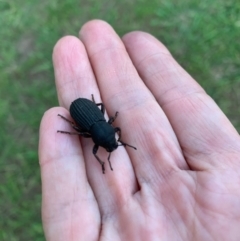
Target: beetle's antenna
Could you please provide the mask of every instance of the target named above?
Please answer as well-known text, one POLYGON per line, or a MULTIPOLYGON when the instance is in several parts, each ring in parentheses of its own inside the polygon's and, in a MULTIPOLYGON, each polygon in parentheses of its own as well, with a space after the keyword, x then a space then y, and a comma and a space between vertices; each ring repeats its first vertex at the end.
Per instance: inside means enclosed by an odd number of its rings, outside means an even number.
POLYGON ((112 168, 110 160, 111 153, 110 151, 108 158, 109 165, 111 170, 113 171, 113 168, 112 168))
POLYGON ((122 146, 126 147, 127 146, 132 148, 136 150, 137 150, 137 148, 128 144, 121 141, 120 140, 121 144, 117 146, 122 146))

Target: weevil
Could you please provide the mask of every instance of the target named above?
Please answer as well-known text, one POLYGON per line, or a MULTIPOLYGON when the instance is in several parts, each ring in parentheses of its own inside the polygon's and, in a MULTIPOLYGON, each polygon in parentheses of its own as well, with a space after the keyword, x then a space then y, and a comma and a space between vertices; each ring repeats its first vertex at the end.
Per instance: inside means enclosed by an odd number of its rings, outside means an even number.
POLYGON ((108 153, 109 151, 108 159, 109 165, 111 170, 113 170, 110 160, 111 153, 119 147, 117 146, 127 146, 132 148, 136 150, 137 148, 122 141, 121 138, 121 129, 118 127, 113 128, 112 124, 118 116, 118 112, 116 112, 114 117, 110 117, 107 122, 104 116, 105 108, 104 103, 96 103, 92 94, 92 101, 88 99, 84 98, 79 98, 73 101, 70 107, 70 114, 73 119, 75 123, 69 120, 62 115, 58 114, 61 118, 70 123, 73 129, 78 132, 70 132, 58 130, 57 132, 67 134, 76 134, 86 138, 92 138, 94 145, 92 152, 95 157, 100 164, 101 165, 103 174, 105 173, 105 168, 104 163, 97 155, 97 153, 99 146, 104 147, 108 153), (114 133, 118 133, 118 138, 117 140, 114 133))

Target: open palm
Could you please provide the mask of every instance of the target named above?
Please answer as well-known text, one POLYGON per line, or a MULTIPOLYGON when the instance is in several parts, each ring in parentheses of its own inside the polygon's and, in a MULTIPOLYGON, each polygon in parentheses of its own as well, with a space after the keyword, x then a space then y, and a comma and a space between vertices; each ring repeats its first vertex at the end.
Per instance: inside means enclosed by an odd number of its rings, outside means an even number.
POLYGON ((183 70, 163 45, 151 35, 141 32, 132 32, 120 39, 111 27, 103 21, 95 20, 85 24, 80 31, 80 39, 70 36, 62 38, 54 48, 53 58, 57 90, 60 106, 47 111, 43 117, 40 129, 39 155, 41 168, 43 197, 42 212, 44 231, 48 241, 108 240, 113 241, 157 241, 199 241, 221 240, 226 241, 240 240, 240 139, 237 132, 219 108, 192 77, 183 70), (98 154, 106 163, 106 173, 102 174, 101 167, 92 154, 93 140, 57 133, 57 130, 72 131, 71 126, 56 115, 60 114, 71 119, 68 110, 71 102, 80 97, 91 99, 93 93, 96 101, 104 103, 109 116, 113 116, 117 110, 119 114, 113 125, 122 128, 122 140, 137 147, 137 151, 127 147, 119 147, 111 156, 113 172, 107 164, 107 152, 100 148, 98 154))

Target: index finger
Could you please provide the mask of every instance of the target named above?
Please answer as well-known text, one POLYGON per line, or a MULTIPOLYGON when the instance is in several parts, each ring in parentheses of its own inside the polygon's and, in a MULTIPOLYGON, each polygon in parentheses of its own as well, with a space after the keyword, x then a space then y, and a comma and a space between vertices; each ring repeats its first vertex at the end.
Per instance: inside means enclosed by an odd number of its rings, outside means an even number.
POLYGON ((136 172, 137 177, 142 180, 149 177, 149 172, 153 178, 157 178, 154 174, 164 173, 166 169, 182 168, 184 169, 188 168, 181 152, 178 141, 166 116, 156 101, 152 94, 143 82, 129 56, 122 41, 113 29, 106 23, 102 21, 91 21, 83 26, 80 33, 80 36, 87 50, 90 61, 97 79, 99 88, 106 106, 108 110, 112 113, 119 110, 119 116, 115 124, 123 127, 123 137, 128 143, 136 145, 137 151, 129 151, 132 158, 132 162, 136 172))

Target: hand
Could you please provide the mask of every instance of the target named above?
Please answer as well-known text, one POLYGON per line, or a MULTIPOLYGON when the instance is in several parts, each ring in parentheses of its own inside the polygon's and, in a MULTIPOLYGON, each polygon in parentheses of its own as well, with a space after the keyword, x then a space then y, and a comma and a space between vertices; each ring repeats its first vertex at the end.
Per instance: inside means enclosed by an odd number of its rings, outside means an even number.
POLYGON ((42 204, 42 215, 45 234, 48 241, 98 240, 151 241, 149 240, 190 241, 234 241, 240 241, 240 139, 237 132, 216 104, 190 75, 183 70, 163 45, 151 35, 141 32, 132 32, 120 39, 111 27, 106 22, 94 20, 85 24, 80 31, 80 40, 72 36, 63 37, 54 47, 53 58, 57 90, 60 106, 49 110, 45 113, 41 122, 39 152, 42 180, 43 199, 42 204), (98 154, 106 164, 106 173, 102 174, 101 167, 92 153, 93 144, 92 140, 75 136, 60 134, 57 130, 73 131, 70 125, 56 115, 61 114, 71 119, 68 110, 72 101, 80 97, 90 98, 93 93, 97 102, 103 102, 110 116, 119 110, 119 116, 113 124, 122 128, 122 139, 128 143, 134 145, 137 149, 120 147, 112 153, 111 160, 114 171, 110 170, 107 161, 108 154, 102 147, 98 154))

